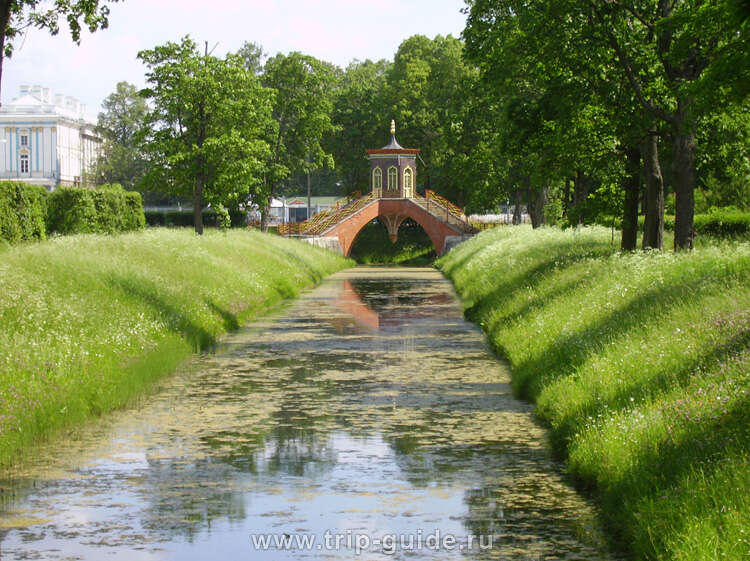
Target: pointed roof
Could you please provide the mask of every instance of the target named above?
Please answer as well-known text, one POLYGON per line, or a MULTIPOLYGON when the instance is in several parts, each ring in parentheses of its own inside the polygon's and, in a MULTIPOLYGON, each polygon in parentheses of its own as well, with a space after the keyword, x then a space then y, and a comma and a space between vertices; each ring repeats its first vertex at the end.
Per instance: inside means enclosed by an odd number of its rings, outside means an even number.
POLYGON ((396 131, 395 120, 391 120, 391 138, 390 143, 380 149, 369 149, 365 151, 369 155, 378 154, 382 155, 393 154, 416 155, 421 151, 418 149, 411 149, 403 148, 398 142, 395 135, 396 131))
POLYGON ((395 135, 396 129, 395 124, 395 120, 391 120, 391 138, 390 143, 381 149, 388 150, 398 150, 403 148, 396 139, 395 135))

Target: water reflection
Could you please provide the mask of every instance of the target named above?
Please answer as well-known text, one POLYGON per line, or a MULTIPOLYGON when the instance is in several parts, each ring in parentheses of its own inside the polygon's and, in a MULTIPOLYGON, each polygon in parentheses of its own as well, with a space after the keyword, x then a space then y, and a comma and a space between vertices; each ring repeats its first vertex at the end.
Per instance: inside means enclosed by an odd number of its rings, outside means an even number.
POLYGON ((397 551, 393 556, 376 547, 362 558, 417 559, 601 559, 607 556, 591 509, 566 485, 544 447, 544 433, 532 420, 529 406, 512 399, 506 371, 487 353, 480 332, 464 321, 448 283, 436 272, 424 269, 356 269, 336 275, 276 315, 227 337, 217 352, 192 362, 139 409, 117 413, 96 426, 82 429, 75 439, 40 450, 36 459, 3 480, 1 559, 201 559, 218 557, 263 559, 354 558, 353 548, 327 549, 323 537, 327 530, 345 537, 367 535, 372 539, 397 534, 426 536, 437 530, 467 544, 466 535, 492 535, 493 549, 397 551), (250 534, 315 535, 313 550, 255 548, 250 534))

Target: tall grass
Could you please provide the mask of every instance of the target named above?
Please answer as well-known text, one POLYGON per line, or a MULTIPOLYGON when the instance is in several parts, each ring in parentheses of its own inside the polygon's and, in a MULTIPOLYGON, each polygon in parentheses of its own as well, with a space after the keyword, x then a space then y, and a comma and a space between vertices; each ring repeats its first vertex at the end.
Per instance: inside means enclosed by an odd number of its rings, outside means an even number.
POLYGON ((750 558, 750 243, 728 243, 701 247, 689 253, 658 252, 622 254, 612 248, 609 231, 600 227, 565 231, 521 227, 492 229, 459 246, 438 262, 465 300, 467 317, 483 325, 495 349, 511 363, 514 387, 518 395, 536 402, 538 415, 550 425, 553 448, 566 459, 571 475, 598 498, 604 518, 616 540, 636 559, 708 560, 750 558))
POLYGON ((210 232, 199 238, 187 230, 154 229, 142 232, 114 236, 82 235, 56 238, 46 242, 1 249, 0 264, 0 465, 10 463, 42 435, 126 404, 160 376, 173 370, 187 355, 211 345, 221 333, 233 329, 279 300, 295 296, 303 288, 351 262, 329 252, 276 236, 247 231, 210 232))

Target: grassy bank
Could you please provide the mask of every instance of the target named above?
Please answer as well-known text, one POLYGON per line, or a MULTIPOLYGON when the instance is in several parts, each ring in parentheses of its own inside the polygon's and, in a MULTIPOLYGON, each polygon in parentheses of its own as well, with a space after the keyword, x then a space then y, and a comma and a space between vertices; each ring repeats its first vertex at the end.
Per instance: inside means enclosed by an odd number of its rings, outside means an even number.
POLYGON ((649 253, 619 254, 610 245, 610 232, 600 227, 565 231, 520 227, 490 229, 458 247, 438 262, 465 300, 467 317, 481 324, 495 349, 511 363, 514 387, 520 396, 536 401, 538 414, 550 425, 553 446, 567 461, 571 475, 598 498, 606 524, 634 559, 716 560, 750 558, 750 243, 736 243, 702 247, 690 253, 649 253))
POLYGON ((14 461, 24 448, 44 434, 127 404, 155 379, 173 370, 187 355, 211 345, 219 335, 233 328, 282 299, 293 297, 303 288, 350 263, 332 253, 281 237, 248 231, 210 232, 199 238, 188 230, 153 229, 148 231, 114 236, 84 235, 57 238, 50 241, 0 249, 0 465, 14 461))
POLYGON ((431 240, 421 226, 407 218, 400 227, 397 241, 393 244, 389 239, 386 227, 379 220, 369 224, 363 228, 355 240, 350 254, 358 263, 367 264, 427 265, 432 263, 436 256, 431 240))

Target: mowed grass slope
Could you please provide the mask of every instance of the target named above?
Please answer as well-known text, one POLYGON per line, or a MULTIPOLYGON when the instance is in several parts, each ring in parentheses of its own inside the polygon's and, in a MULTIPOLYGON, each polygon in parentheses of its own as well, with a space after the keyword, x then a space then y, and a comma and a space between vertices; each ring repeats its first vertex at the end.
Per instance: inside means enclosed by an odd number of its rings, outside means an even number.
POLYGON ((750 243, 707 245, 689 253, 658 252, 622 254, 611 245, 611 232, 600 227, 566 231, 510 227, 487 231, 456 248, 438 262, 465 300, 467 317, 481 324, 497 351, 511 363, 515 390, 520 396, 537 402, 537 413, 550 425, 553 448, 567 460, 571 475, 598 497, 606 523, 634 559, 718 560, 750 558, 750 243))
POLYGON ((0 465, 13 462, 31 442, 53 430, 124 405, 158 377, 173 370, 187 355, 211 345, 219 335, 233 328, 282 299, 293 297, 303 288, 352 263, 332 253, 296 241, 252 231, 209 232, 200 238, 188 230, 153 229, 143 232, 113 236, 83 235, 56 238, 47 242, 0 248, 0 465))

